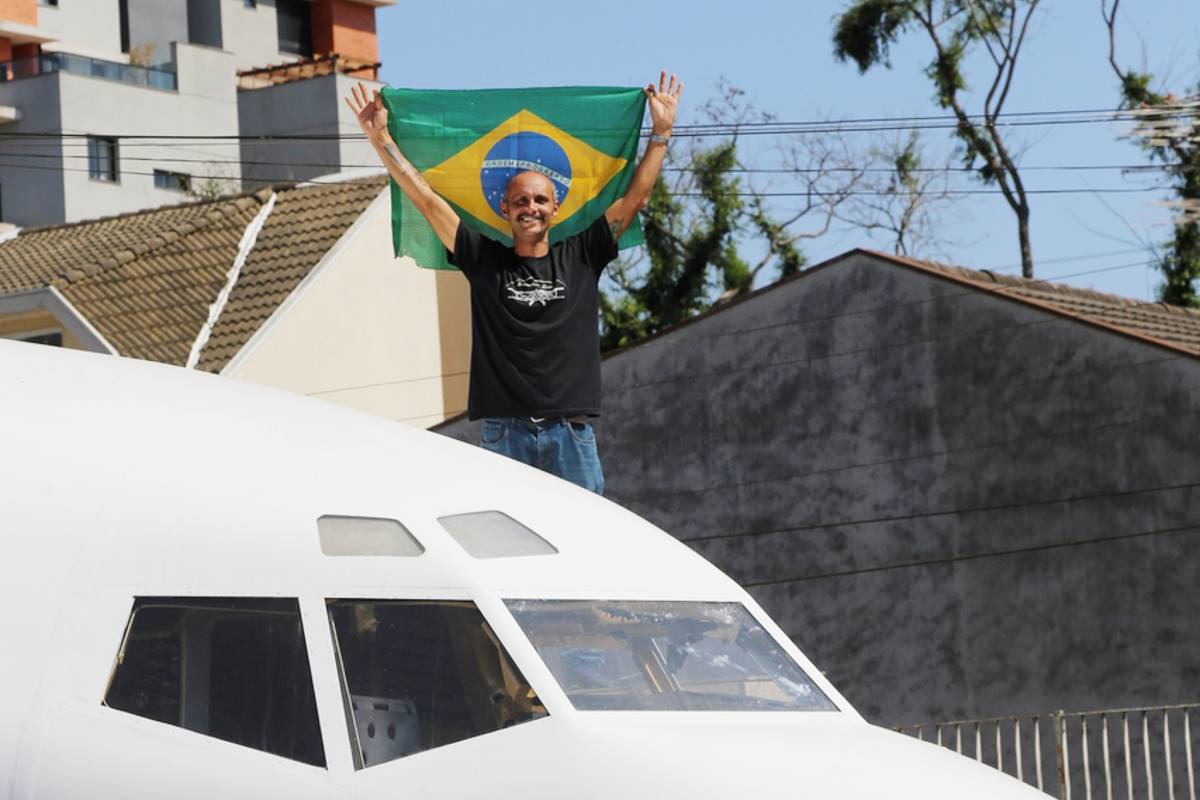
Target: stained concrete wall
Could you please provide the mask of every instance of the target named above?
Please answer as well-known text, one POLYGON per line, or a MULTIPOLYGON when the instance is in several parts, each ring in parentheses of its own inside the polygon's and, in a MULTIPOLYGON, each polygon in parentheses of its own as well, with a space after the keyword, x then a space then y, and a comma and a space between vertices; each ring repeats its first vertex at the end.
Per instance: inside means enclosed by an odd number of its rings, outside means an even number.
MULTIPOLYGON (((1200 360, 867 256, 857 255, 805 275, 604 361, 604 416, 598 428, 610 497, 679 537, 741 582, 866 716, 883 724, 897 724, 1018 713, 1196 701, 1200 679, 1200 448, 1200 360)), ((471 440, 477 427, 459 422, 442 431, 471 440)))
MULTIPOLYGON (((62 220, 64 216, 64 141, 55 137, 46 137, 25 145, 27 156, 23 158, 6 157, 0 160, 0 221, 27 227, 62 220)), ((17 107, 22 119, 4 126, 4 132, 11 135, 56 132, 62 130, 60 88, 57 74, 45 74, 26 78, 0 83, 0 105, 17 107)))
MULTIPOLYGON (((345 101, 357 80, 338 73, 256 89, 238 91, 238 124, 242 136, 314 136, 310 139, 265 140, 243 139, 241 145, 244 185, 249 189, 282 181, 301 181, 324 175, 366 168, 380 169, 380 159, 361 136, 361 130, 345 101), (338 135, 356 137, 352 139, 337 139, 338 135)), ((369 91, 384 85, 375 81, 362 81, 369 91)))

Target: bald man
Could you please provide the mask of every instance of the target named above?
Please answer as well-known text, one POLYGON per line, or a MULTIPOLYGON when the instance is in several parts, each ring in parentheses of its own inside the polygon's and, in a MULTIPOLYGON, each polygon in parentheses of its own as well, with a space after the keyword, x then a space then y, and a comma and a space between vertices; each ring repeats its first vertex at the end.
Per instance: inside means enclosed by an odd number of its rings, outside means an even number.
POLYGON ((604 479, 590 418, 600 415, 600 361, 598 327, 598 282, 604 268, 617 256, 617 242, 646 202, 661 169, 683 85, 663 71, 658 84, 645 87, 653 132, 628 188, 587 230, 552 245, 548 237, 559 206, 553 182, 540 172, 517 172, 508 182, 499 208, 512 229, 513 247, 507 247, 470 229, 402 154, 387 130, 387 112, 377 91, 372 96, 360 82, 346 101, 393 179, 428 222, 448 251, 448 259, 469 280, 471 292, 472 346, 467 417, 482 420, 481 446, 531 465, 602 494, 604 479))

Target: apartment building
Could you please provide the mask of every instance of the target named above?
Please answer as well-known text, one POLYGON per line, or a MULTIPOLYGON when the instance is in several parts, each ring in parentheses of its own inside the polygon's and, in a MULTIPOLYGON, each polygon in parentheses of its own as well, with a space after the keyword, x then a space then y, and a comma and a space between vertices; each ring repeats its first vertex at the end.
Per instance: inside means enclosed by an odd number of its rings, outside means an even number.
POLYGON ((379 71, 375 10, 396 0, 0 0, 0 221, 24 228, 57 224, 181 202, 197 194, 212 195, 262 184, 340 172, 371 157, 365 143, 339 140, 335 135, 357 133, 357 125, 340 99, 355 79, 373 83, 379 71), (238 134, 261 138, 242 142, 238 134))

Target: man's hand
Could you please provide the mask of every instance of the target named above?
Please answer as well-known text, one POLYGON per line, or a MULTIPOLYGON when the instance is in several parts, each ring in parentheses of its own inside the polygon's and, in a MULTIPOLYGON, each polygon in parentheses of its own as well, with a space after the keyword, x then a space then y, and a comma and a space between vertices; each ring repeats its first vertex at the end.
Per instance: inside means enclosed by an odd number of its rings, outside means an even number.
POLYGON ((351 88, 351 96, 346 98, 347 104, 355 115, 361 129, 372 143, 382 145, 392 140, 388 131, 388 112, 377 89, 373 91, 373 98, 363 83, 359 82, 351 88))
POLYGON ((683 87, 682 81, 677 81, 676 76, 672 73, 668 82, 665 70, 660 73, 660 80, 657 89, 652 82, 643 90, 648 99, 647 103, 651 116, 653 133, 662 136, 670 136, 675 120, 679 98, 683 87))

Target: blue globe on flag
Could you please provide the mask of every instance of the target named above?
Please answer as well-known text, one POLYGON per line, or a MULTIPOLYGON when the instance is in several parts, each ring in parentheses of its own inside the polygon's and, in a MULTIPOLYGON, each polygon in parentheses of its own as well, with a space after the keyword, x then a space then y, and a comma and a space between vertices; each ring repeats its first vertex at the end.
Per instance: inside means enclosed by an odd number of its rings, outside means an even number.
POLYGON ((488 204, 498 217, 504 218, 500 207, 506 185, 513 175, 525 171, 539 172, 549 178, 555 190, 557 202, 561 205, 569 192, 571 180, 571 166, 569 158, 563 148, 551 138, 543 134, 529 131, 521 131, 503 137, 490 148, 481 166, 480 178, 484 196, 488 204))

